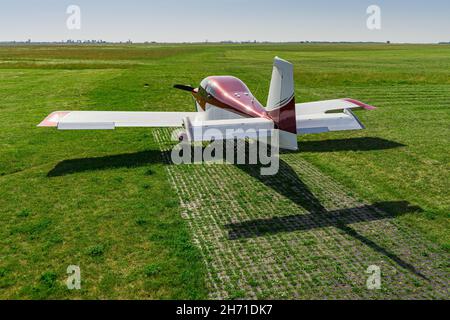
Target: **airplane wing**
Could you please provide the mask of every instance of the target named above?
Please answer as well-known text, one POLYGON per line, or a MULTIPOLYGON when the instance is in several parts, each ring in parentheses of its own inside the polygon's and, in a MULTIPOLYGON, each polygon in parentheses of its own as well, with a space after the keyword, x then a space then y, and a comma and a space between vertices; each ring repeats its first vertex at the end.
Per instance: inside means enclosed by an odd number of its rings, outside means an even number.
POLYGON ((347 98, 345 99, 340 99, 321 101, 296 104, 297 134, 319 133, 332 131, 353 130, 358 130, 366 128, 363 125, 351 110, 361 108, 368 110, 372 110, 376 108, 356 100, 347 98))
POLYGON ((60 130, 110 130, 120 127, 184 127, 189 141, 208 141, 212 139, 218 140, 248 138, 257 138, 264 135, 269 136, 274 128, 274 123, 270 120, 262 118, 245 118, 218 120, 203 120, 205 112, 119 112, 97 111, 55 111, 48 116, 37 126, 42 127, 55 127, 60 130))
POLYGON ((194 118, 198 112, 119 112, 97 111, 58 111, 52 113, 43 120, 38 126, 41 127, 55 127, 61 130, 103 130, 114 129, 117 127, 181 127, 183 123, 183 119, 187 117, 194 118))
POLYGON ((321 101, 302 103, 296 104, 296 113, 300 115, 312 114, 329 112, 336 110, 353 109, 362 108, 368 110, 372 110, 377 109, 374 107, 354 99, 344 98, 346 99, 338 99, 321 101))

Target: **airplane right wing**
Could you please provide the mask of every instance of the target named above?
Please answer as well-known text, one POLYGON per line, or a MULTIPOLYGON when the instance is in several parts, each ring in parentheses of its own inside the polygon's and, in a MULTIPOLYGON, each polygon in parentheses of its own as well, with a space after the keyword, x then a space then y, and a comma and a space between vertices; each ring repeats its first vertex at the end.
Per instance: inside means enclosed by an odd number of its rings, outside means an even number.
POLYGON ((352 111, 352 109, 362 108, 368 110, 372 110, 376 108, 353 99, 336 99, 334 100, 330 100, 296 104, 296 110, 297 132, 299 134, 322 133, 323 132, 349 130, 358 130, 366 128, 359 120, 352 111))
POLYGON ((42 127, 55 127, 60 130, 111 130, 120 127, 181 127, 183 123, 183 119, 187 117, 195 118, 198 112, 125 112, 117 111, 113 112, 109 111, 55 111, 48 116, 37 126, 42 127))
POLYGON ((273 121, 265 118, 245 118, 218 120, 204 120, 205 112, 148 112, 94 111, 55 111, 48 116, 37 126, 42 127, 54 127, 60 130, 112 130, 119 127, 184 127, 186 135, 189 141, 208 141, 212 139, 219 140, 233 139, 252 138, 256 139, 262 136, 270 136, 274 127, 273 121))

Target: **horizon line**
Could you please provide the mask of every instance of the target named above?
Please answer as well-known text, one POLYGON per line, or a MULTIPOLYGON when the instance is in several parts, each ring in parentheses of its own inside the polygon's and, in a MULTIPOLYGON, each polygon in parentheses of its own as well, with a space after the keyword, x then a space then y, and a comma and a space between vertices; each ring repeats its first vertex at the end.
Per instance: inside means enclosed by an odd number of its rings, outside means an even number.
POLYGON ((450 44, 450 41, 428 42, 393 42, 388 40, 386 41, 327 41, 316 40, 310 41, 311 40, 288 41, 258 41, 254 40, 250 41, 227 40, 215 41, 176 41, 172 42, 148 41, 139 41, 135 42, 130 40, 122 41, 105 41, 100 39, 98 40, 93 39, 91 40, 78 40, 66 39, 68 40, 54 41, 39 41, 7 40, 0 40, 0 44, 26 44, 30 45, 37 44, 52 44, 81 45, 94 44, 98 45, 105 44, 356 44, 360 43, 371 44, 450 44))

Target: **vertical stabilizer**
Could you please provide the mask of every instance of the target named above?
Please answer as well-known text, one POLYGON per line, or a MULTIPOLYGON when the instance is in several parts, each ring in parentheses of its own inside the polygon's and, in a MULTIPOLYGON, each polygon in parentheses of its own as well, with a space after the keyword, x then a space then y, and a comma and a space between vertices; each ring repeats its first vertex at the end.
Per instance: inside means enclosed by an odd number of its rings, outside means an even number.
POLYGON ((297 150, 297 130, 295 104, 294 78, 293 73, 293 65, 287 61, 275 56, 267 105, 266 109, 273 120, 276 126, 280 131, 280 147, 286 149, 297 150))

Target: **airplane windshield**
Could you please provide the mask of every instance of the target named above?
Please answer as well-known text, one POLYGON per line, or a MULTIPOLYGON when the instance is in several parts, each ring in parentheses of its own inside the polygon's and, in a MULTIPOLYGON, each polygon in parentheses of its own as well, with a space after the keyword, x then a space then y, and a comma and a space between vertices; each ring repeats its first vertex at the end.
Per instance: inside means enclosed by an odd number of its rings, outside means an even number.
POLYGON ((242 81, 237 78, 233 77, 224 76, 222 77, 215 77, 206 79, 201 83, 201 87, 205 89, 208 94, 215 95, 217 91, 236 92, 249 92, 248 88, 242 81))
POLYGON ((216 92, 215 88, 214 83, 208 83, 208 85, 206 87, 206 92, 210 95, 215 96, 216 92))

